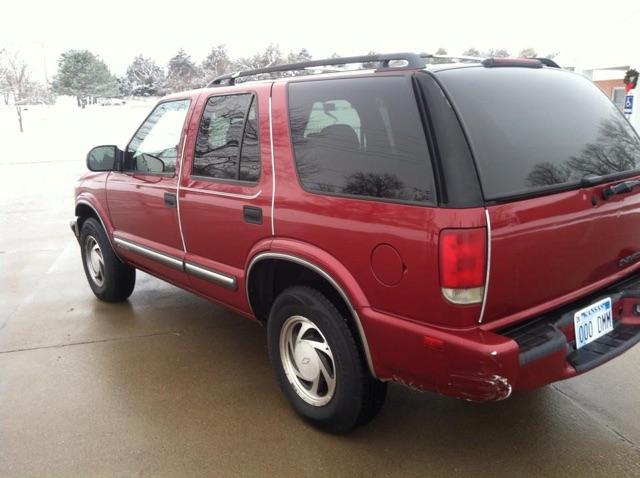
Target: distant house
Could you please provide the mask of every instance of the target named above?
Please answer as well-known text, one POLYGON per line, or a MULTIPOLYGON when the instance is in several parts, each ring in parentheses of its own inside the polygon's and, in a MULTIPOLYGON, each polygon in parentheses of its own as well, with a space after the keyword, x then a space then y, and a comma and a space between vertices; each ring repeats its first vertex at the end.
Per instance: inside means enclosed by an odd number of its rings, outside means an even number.
POLYGON ((589 78, 607 94, 607 95, 621 110, 623 109, 625 94, 623 79, 627 70, 631 68, 628 64, 623 66, 615 66, 583 70, 582 73, 589 78))

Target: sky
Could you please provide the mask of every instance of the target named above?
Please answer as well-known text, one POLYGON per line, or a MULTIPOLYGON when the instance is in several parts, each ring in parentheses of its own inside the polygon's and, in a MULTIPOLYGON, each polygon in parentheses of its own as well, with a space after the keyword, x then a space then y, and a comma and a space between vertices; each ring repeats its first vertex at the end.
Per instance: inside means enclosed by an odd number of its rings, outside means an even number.
POLYGON ((121 75, 137 54, 149 56, 163 65, 182 47, 197 61, 201 61, 213 45, 226 44, 231 57, 248 56, 264 48, 270 43, 278 44, 284 53, 306 47, 315 58, 327 57, 336 52, 344 56, 380 52, 410 51, 433 52, 443 46, 450 54, 458 54, 471 46, 479 49, 504 48, 515 54, 525 48, 532 47, 540 54, 559 53, 558 62, 563 66, 593 67, 640 64, 640 46, 637 31, 640 27, 640 3, 628 2, 615 6, 600 2, 549 0, 523 2, 495 0, 468 1, 462 0, 441 2, 393 0, 387 2, 346 0, 299 1, 208 1, 182 0, 174 2, 162 1, 110 0, 101 2, 68 0, 46 1, 20 0, 4 5, 0 17, 0 47, 20 51, 30 64, 34 78, 42 80, 46 72, 50 79, 55 73, 60 53, 68 49, 88 49, 99 55, 116 75, 121 75))

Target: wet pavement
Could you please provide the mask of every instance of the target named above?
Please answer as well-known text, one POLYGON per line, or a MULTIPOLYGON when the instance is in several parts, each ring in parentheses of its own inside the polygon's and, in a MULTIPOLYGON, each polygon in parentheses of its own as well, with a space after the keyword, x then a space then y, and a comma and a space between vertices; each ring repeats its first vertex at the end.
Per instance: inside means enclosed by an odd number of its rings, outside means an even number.
MULTIPOLYGON (((278 389, 268 364, 264 328, 140 272, 135 291, 128 303, 116 305, 103 304, 93 297, 82 271, 79 248, 67 225, 73 209, 72 186, 83 169, 83 154, 88 145, 125 141, 147 109, 96 107, 81 112, 45 112, 26 116, 26 137, 10 137, 8 151, 1 157, 0 205, 0 477, 47 476, 321 476, 325 477, 412 476, 472 476, 625 477, 640 476, 640 347, 586 375, 533 392, 517 394, 502 403, 474 404, 391 385, 385 408, 374 422, 343 437, 318 432, 295 417, 278 389)), ((10 122, 0 123, 0 140, 10 122)))

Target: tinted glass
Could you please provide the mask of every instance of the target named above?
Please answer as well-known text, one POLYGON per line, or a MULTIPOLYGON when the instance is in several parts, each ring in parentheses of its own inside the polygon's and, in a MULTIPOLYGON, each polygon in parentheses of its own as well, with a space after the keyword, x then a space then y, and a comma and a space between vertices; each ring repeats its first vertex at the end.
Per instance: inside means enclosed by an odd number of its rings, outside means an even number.
POLYGON ((178 101, 166 102, 157 106, 135 134, 126 151, 123 169, 127 171, 154 173, 175 173, 178 153, 178 147, 185 119, 189 106, 190 100, 182 100, 178 101))
POLYGON ((404 77, 361 78, 298 82, 289 84, 289 107, 291 132, 296 163, 301 182, 307 190, 324 193, 425 203, 433 200, 433 180, 426 140, 409 79, 404 77))
POLYGON ((239 179, 246 181, 258 181, 260 174, 259 136, 258 133, 257 108, 257 101, 254 96, 246 121, 241 153, 239 179))
POLYGON ((486 199, 494 199, 514 195, 533 193, 579 184, 581 178, 591 175, 599 176, 630 171, 638 168, 640 160, 640 140, 616 107, 595 85, 582 76, 553 69, 501 68, 468 68, 437 72, 439 77, 459 111, 467 130, 475 156, 486 199))
POLYGON ((253 97, 250 93, 239 95, 216 96, 209 99, 205 108, 198 132, 192 173, 196 175, 224 179, 240 179, 255 180, 259 175, 259 160, 257 152, 258 139, 257 134, 257 116, 254 107, 249 112, 253 97), (241 174, 240 167, 241 140, 243 136, 243 128, 246 129, 247 139, 242 148, 242 156, 246 164, 241 174), (245 125, 248 110, 249 118, 245 125))

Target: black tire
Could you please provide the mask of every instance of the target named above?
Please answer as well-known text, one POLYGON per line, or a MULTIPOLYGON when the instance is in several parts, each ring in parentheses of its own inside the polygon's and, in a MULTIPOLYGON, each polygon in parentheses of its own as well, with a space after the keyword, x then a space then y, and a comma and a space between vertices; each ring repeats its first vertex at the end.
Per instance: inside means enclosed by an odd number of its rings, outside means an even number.
POLYGON ((135 268, 123 263, 114 253, 105 231, 99 222, 93 218, 89 218, 84 221, 81 230, 80 239, 81 253, 84 270, 90 287, 97 298, 106 302, 120 302, 126 300, 134 290, 136 275, 135 268), (91 263, 91 255, 87 251, 94 248, 96 245, 99 249, 97 254, 101 256, 103 263, 102 268, 96 267, 91 263), (95 270, 101 270, 102 273, 96 274, 95 270))
MULTIPOLYGON (((372 377, 363 358, 346 318, 338 310, 335 305, 316 289, 306 286, 292 286, 281 293, 275 300, 271 310, 267 326, 269 356, 279 384, 288 401, 297 413, 315 426, 334 433, 344 433, 371 420, 380 411, 386 396, 386 384, 372 377), (328 346, 333 366, 325 370, 333 368, 335 384, 332 394, 327 403, 312 404, 302 396, 300 385, 305 381, 294 377, 288 378, 286 367, 291 375, 292 367, 301 372, 303 365, 286 366, 288 346, 281 347, 281 336, 286 337, 291 320, 307 319, 320 332, 319 339, 312 340, 328 346)), ((326 355, 314 348, 313 351, 319 356, 326 355)), ((320 360, 326 364, 326 356, 320 360)), ((288 353, 293 358, 297 353, 288 353)), ((315 334, 313 327, 310 333, 315 334)), ((290 343, 301 343, 294 340, 290 343)), ((325 385, 324 389, 332 388, 325 385)))

